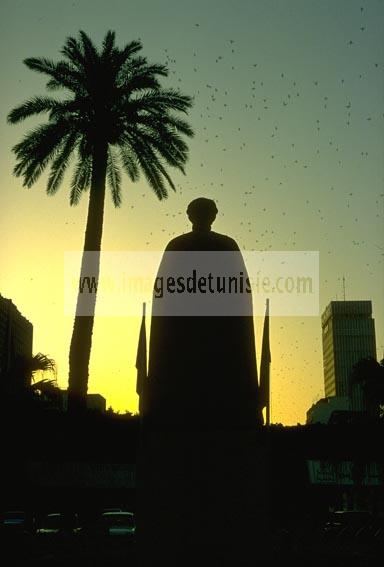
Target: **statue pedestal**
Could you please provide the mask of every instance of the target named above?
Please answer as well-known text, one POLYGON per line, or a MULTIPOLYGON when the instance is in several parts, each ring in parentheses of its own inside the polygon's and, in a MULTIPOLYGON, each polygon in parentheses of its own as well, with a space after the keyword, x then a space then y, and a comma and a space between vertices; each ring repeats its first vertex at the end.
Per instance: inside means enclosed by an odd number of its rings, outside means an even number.
POLYGON ((268 492, 267 447, 261 431, 247 431, 173 432, 150 432, 143 443, 138 460, 137 477, 138 564, 142 567, 165 564, 183 567, 187 565, 234 566, 253 565, 267 554, 268 513, 267 500, 268 492))

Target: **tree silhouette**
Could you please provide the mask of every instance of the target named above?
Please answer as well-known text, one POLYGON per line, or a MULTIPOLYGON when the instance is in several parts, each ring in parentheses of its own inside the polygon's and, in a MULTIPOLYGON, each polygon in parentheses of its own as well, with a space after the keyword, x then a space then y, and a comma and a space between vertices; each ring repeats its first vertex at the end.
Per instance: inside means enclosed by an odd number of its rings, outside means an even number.
POLYGON ((36 355, 17 355, 14 360, 11 368, 12 380, 11 382, 14 387, 23 389, 30 388, 35 389, 34 384, 35 373, 39 371, 45 372, 49 371, 55 373, 56 369, 55 361, 46 355, 38 352, 36 355))
POLYGON ((6 395, 11 402, 11 404, 24 402, 31 403, 37 400, 36 394, 39 393, 48 398, 56 399, 60 391, 56 382, 56 365, 55 361, 46 355, 38 352, 36 355, 18 355, 14 358, 8 379, 9 386, 6 395), (47 372, 53 373, 54 379, 41 378, 40 380, 35 381, 36 372, 42 372, 43 374, 47 372))
POLYGON ((383 414, 384 398, 384 359, 379 362, 371 357, 361 359, 353 366, 352 373, 353 382, 360 384, 362 387, 363 393, 369 414, 373 417, 377 417, 383 414))
MULTIPOLYGON (((176 189, 165 167, 174 167, 183 172, 189 150, 182 136, 192 137, 193 133, 188 123, 179 117, 178 112, 186 113, 192 105, 192 98, 176 90, 162 88, 157 78, 169 75, 167 67, 160 64, 149 64, 146 58, 137 54, 143 47, 140 41, 132 41, 121 49, 115 45, 115 32, 109 31, 105 36, 101 49, 97 48, 85 32, 79 31, 79 38, 68 37, 61 52, 65 59, 56 62, 43 58, 28 58, 24 62, 30 69, 48 75, 47 89, 52 90, 64 89, 70 95, 61 101, 50 97, 36 96, 15 108, 8 114, 8 121, 14 124, 39 113, 48 113, 48 122, 33 128, 13 149, 17 159, 14 174, 22 177, 24 186, 31 188, 49 163, 50 167, 46 193, 53 195, 58 189, 72 157, 76 158, 71 180, 70 204, 76 206, 83 192, 89 190, 89 203, 81 270, 81 277, 90 272, 86 252, 93 251, 92 274, 98 282, 106 181, 110 187, 112 200, 116 207, 121 206, 121 167, 125 170, 132 182, 138 181, 141 171, 159 200, 167 197, 167 186, 176 189)), ((81 295, 79 291, 69 356, 69 410, 82 412, 85 408, 96 298, 96 292, 90 294, 86 316, 80 316, 81 295)))

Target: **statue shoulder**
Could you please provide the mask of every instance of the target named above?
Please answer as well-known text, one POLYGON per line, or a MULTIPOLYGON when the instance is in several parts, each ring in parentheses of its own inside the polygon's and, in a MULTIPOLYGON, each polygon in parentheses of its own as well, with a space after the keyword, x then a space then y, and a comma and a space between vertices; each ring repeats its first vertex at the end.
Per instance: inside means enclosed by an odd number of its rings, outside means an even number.
POLYGON ((190 242, 192 233, 190 232, 178 236, 169 241, 165 249, 166 253, 168 251, 182 251, 186 249, 186 245, 190 242))
POLYGON ((218 246, 217 250, 234 251, 238 251, 240 250, 238 245, 236 241, 232 238, 226 235, 214 232, 211 232, 211 235, 215 242, 218 246))
POLYGON ((165 248, 165 252, 174 251, 210 250, 225 251, 240 251, 239 247, 234 239, 226 235, 211 231, 207 233, 201 234, 192 231, 176 237, 170 241, 165 248))

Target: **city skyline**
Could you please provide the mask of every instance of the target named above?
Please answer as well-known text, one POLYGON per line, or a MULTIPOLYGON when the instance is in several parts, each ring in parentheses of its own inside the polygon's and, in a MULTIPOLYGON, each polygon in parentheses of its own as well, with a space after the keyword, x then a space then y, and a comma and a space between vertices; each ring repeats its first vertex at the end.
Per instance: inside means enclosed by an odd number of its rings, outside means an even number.
MULTIPOLYGON (((107 195, 103 251, 161 251, 172 237, 191 228, 185 214, 187 203, 199 195, 215 199, 220 212, 213 229, 236 238, 243 250, 320 251, 320 309, 317 317, 270 317, 272 422, 291 424, 305 421, 305 413, 315 399, 323 397, 323 378, 320 313, 330 301, 343 297, 343 276, 348 300, 372 300, 376 329, 378 360, 384 356, 383 171, 382 161, 384 118, 381 101, 384 85, 383 46, 380 32, 384 14, 383 1, 293 2, 242 1, 242 11, 232 2, 211 4, 166 1, 160 10, 157 2, 110 2, 106 8, 103 2, 33 2, 2 2, 2 71, 6 79, 0 107, 3 117, 17 104, 36 94, 45 94, 44 80, 21 64, 25 57, 44 56, 57 60, 65 38, 83 28, 98 44, 108 28, 116 30, 118 45, 141 37, 144 54, 153 62, 168 63, 171 73, 164 83, 196 97, 189 120, 196 133, 191 143, 186 177, 170 172, 178 191, 160 204, 143 179, 134 185, 124 179, 123 206, 115 211, 107 195), (92 3, 92 20, 87 16, 92 3)), ((19 126, 3 128, 1 212, 0 289, 34 325, 34 352, 42 351, 57 360, 59 387, 67 387, 67 362, 73 319, 63 313, 63 271, 65 251, 82 249, 87 199, 85 194, 77 208, 69 208, 68 180, 56 196, 47 198, 44 177, 29 191, 11 174, 15 161, 10 149, 28 129, 45 120, 42 116, 19 126)), ((135 358, 141 318, 97 317, 91 358, 89 391, 99 391, 116 410, 137 411, 135 358)), ((259 365, 261 350, 262 317, 256 317, 256 343, 259 365)))

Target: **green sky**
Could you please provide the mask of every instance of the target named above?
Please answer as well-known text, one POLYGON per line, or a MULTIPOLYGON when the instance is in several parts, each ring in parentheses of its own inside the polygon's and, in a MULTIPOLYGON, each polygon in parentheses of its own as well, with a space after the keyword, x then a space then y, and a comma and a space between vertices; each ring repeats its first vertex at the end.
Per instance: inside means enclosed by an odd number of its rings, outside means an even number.
MULTIPOLYGON (((65 38, 83 29, 98 43, 109 28, 116 31, 119 46, 140 37, 144 53, 151 61, 169 64, 170 73, 163 85, 177 87, 196 98, 189 119, 196 133, 191 143, 186 177, 173 172, 179 190, 160 203, 143 180, 134 185, 125 179, 122 208, 115 210, 108 196, 103 237, 103 250, 161 250, 172 236, 190 229, 184 212, 189 201, 200 195, 215 198, 220 212, 214 229, 233 236, 243 250, 312 250, 320 252, 320 313, 331 299, 343 299, 341 278, 345 275, 347 299, 372 299, 379 357, 384 357, 384 186, 383 182, 384 114, 384 2, 380 0, 193 0, 108 0, 2 0, 0 4, 2 90, 1 94, 0 213, 0 293, 10 298, 34 324, 34 352, 43 351, 57 360, 59 385, 65 386, 72 319, 63 314, 63 252, 82 249, 87 202, 85 197, 77 208, 69 207, 69 192, 66 182, 55 197, 45 196, 45 176, 29 191, 12 174, 14 159, 11 148, 34 121, 11 127, 5 123, 9 109, 32 95, 44 93, 44 78, 24 67, 22 60, 33 55, 57 58, 65 38)), ((320 316, 314 317, 273 317, 271 324, 273 422, 301 423, 310 404, 323 395, 320 316)), ((116 409, 136 409, 134 364, 139 321, 127 318, 99 317, 96 322, 90 374, 90 391, 103 393, 116 409)), ((261 320, 256 318, 258 351, 260 346, 261 320)))

